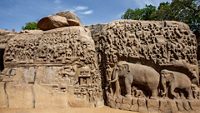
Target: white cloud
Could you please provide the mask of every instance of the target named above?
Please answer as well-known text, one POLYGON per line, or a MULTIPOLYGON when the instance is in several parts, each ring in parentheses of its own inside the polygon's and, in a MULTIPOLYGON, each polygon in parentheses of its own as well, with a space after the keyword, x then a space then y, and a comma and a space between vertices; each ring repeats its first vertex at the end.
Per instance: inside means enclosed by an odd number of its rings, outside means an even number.
POLYGON ((54 0, 54 3, 57 4, 61 4, 61 0, 54 0))
POLYGON ((93 10, 92 9, 88 9, 90 8, 86 6, 75 6, 75 7, 63 10, 66 11, 70 11, 80 15, 89 15, 93 13, 93 10))
POLYGON ((86 10, 88 11, 81 12, 79 13, 85 15, 89 15, 93 13, 93 10, 86 10))
POLYGON ((80 11, 87 10, 89 8, 86 6, 76 6, 75 9, 76 11, 80 11))

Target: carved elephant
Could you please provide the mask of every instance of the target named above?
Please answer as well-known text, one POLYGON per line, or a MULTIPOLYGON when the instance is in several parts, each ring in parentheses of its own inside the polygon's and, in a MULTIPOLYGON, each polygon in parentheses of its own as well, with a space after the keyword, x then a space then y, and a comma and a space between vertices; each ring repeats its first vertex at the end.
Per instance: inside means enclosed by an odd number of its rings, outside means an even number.
POLYGON ((165 69, 161 71, 161 83, 163 86, 164 90, 162 94, 162 95, 166 95, 167 89, 166 91, 167 82, 169 85, 168 84, 170 91, 170 93, 176 98, 177 98, 177 94, 175 93, 175 89, 177 88, 183 90, 185 90, 188 94, 187 98, 190 99, 192 99, 192 92, 191 88, 192 84, 188 76, 183 73, 172 71, 170 71, 165 69))
POLYGON ((115 78, 122 77, 124 77, 125 81, 126 95, 126 97, 131 97, 131 89, 132 85, 139 85, 146 88, 150 97, 152 98, 157 97, 158 92, 158 88, 160 79, 160 75, 156 70, 151 67, 139 64, 127 63, 129 62, 123 61, 119 61, 117 65, 118 68, 114 69, 115 73, 112 74, 115 74, 115 78))

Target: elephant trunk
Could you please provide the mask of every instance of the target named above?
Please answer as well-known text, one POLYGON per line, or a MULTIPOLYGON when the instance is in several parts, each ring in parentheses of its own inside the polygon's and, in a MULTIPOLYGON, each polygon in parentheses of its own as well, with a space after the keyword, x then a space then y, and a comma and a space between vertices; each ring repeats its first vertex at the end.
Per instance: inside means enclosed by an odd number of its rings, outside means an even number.
POLYGON ((163 87, 163 90, 162 95, 166 95, 166 82, 162 76, 161 81, 161 83, 163 87))

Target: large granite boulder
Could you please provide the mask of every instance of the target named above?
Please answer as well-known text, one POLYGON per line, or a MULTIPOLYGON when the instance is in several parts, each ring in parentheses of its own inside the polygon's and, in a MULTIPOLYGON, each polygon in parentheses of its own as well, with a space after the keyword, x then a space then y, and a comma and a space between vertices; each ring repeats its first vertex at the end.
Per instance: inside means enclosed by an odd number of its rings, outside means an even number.
POLYGON ((55 15, 53 16, 45 17, 40 20, 39 21, 37 25, 39 29, 44 30, 48 30, 57 28, 61 27, 65 27, 69 25, 66 18, 64 17, 59 16, 55 15))
POLYGON ((40 19, 37 25, 39 29, 44 30, 48 30, 62 27, 71 26, 79 26, 81 25, 80 20, 75 14, 69 11, 65 12, 61 12, 57 13, 54 15, 42 18, 43 19, 40 19))
POLYGON ((72 12, 68 11, 64 12, 60 12, 55 14, 66 18, 69 24, 69 26, 80 26, 81 24, 80 20, 78 16, 75 16, 77 15, 72 12))

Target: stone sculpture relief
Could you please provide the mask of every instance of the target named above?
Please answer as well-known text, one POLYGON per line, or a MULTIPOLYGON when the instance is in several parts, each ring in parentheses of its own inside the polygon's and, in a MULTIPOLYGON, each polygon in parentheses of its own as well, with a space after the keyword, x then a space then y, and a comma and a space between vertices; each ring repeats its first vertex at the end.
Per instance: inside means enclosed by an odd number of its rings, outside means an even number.
POLYGON ((149 113, 171 113, 184 112, 197 113, 199 109, 200 103, 199 74, 197 56, 197 42, 195 36, 186 24, 173 21, 150 21, 120 20, 105 24, 94 25, 85 27, 81 26, 79 18, 75 14, 68 12, 63 12, 44 18, 37 24, 44 27, 44 29, 37 32, 27 31, 22 32, 15 35, 10 39, 5 48, 4 61, 4 68, 0 76, 0 108, 38 108, 57 107, 61 108, 72 107, 97 107, 104 104, 113 108, 138 112, 149 113), (45 19, 49 20, 53 19, 52 23, 45 24, 45 19), (16 93, 20 95, 17 98, 14 94, 16 93))
POLYGON ((192 84, 188 76, 182 73, 166 70, 162 70, 161 73, 161 81, 162 79, 161 83, 163 84, 164 90, 162 95, 166 95, 166 92, 170 92, 171 95, 173 95, 173 97, 177 98, 177 94, 175 93, 175 89, 179 89, 178 93, 179 93, 184 96, 183 94, 185 93, 183 92, 184 91, 186 91, 187 95, 188 100, 189 99, 190 99, 194 98, 192 96, 192 92, 191 87, 192 89, 192 84), (167 91, 167 82, 168 82, 168 87, 169 87, 168 89, 170 89, 170 91, 167 91), (182 90, 183 90, 182 92, 181 90, 182 90))
MULTIPOLYGON (((55 99, 50 101, 56 101, 60 103, 54 104, 49 101, 49 107, 63 106, 61 107, 86 106, 96 107, 102 105, 103 101, 101 85, 101 78, 99 72, 99 68, 97 64, 97 56, 96 56, 94 43, 90 35, 90 31, 83 27, 77 26, 72 27, 68 27, 55 29, 34 34, 30 33, 24 33, 18 34, 13 38, 9 42, 5 50, 4 59, 5 70, 1 73, 5 74, 11 71, 8 70, 16 69, 16 75, 8 75, 8 80, 3 77, 2 83, 7 84, 12 87, 19 86, 23 87, 28 86, 32 87, 33 91, 31 92, 26 92, 32 94, 32 97, 26 97, 32 99, 34 103, 26 104, 22 106, 30 108, 34 106, 36 108, 47 106, 39 97, 48 93, 41 89, 48 89, 47 91, 52 92, 54 96, 48 98, 55 99), (24 79, 25 81, 26 84, 24 84, 24 79), (59 96, 61 94, 64 96, 59 96)), ((23 104, 14 103, 9 100, 17 101, 16 98, 12 98, 12 94, 8 91, 8 101, 4 103, 8 103, 7 107, 14 108, 18 107, 23 104)), ((5 93, 9 89, 5 89, 5 93)))
POLYGON ((197 110, 192 107, 193 103, 200 102, 197 98, 199 94, 198 92, 199 88, 199 76, 196 48, 197 44, 195 36, 190 30, 188 26, 182 23, 170 21, 156 22, 139 21, 131 20, 119 20, 103 25, 91 26, 92 35, 95 39, 96 49, 98 53, 99 64, 101 71, 103 88, 105 88, 106 104, 111 107, 126 110, 144 112, 151 112, 151 111, 167 113, 168 112, 189 111, 193 111, 197 110), (164 105, 167 109, 163 108, 164 105))
POLYGON ((144 65, 139 64, 135 64, 126 62, 119 61, 121 62, 118 62, 117 67, 113 70, 115 78, 123 77, 124 79, 126 92, 125 96, 129 98, 131 98, 131 94, 132 88, 131 88, 134 84, 139 86, 137 87, 139 87, 147 89, 147 93, 149 97, 154 98, 156 98, 158 95, 158 88, 160 77, 159 73, 157 72, 152 68, 144 65), (151 78, 149 77, 150 75, 151 77, 151 78))

